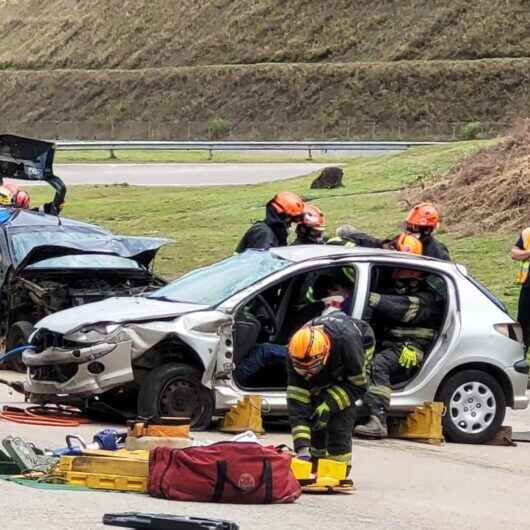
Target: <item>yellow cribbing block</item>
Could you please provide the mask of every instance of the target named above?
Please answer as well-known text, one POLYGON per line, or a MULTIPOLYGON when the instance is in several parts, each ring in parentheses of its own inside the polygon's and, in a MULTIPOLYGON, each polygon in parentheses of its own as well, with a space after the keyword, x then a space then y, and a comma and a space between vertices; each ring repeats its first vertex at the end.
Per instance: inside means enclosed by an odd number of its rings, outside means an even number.
POLYGON ((94 489, 134 492, 143 493, 147 492, 147 488, 148 480, 147 476, 143 477, 137 476, 121 476, 109 474, 93 474, 67 471, 64 475, 67 483, 74 485, 82 486, 94 489))
POLYGON ((191 446, 192 440, 188 438, 170 437, 163 437, 144 436, 140 437, 127 437, 125 444, 126 444, 126 448, 132 451, 143 450, 150 450, 160 446, 175 448, 186 448, 191 446))
POLYGON ((425 402, 422 406, 416 407, 416 409, 398 422, 396 426, 392 427, 390 433, 393 437, 409 439, 414 439, 434 444, 438 444, 444 441, 442 429, 442 419, 444 412, 444 404, 440 402, 425 402))
POLYGON ((317 469, 317 484, 321 482, 327 481, 329 479, 333 481, 337 484, 341 481, 346 479, 347 469, 347 464, 345 463, 327 459, 319 459, 317 469))
POLYGON ((219 429, 223 432, 236 433, 241 433, 250 430, 257 434, 262 434, 266 432, 263 428, 261 413, 262 397, 257 395, 252 396, 246 396, 235 405, 225 415, 222 427, 219 429))
POLYGON ((291 463, 291 469, 294 475, 297 480, 308 480, 312 479, 312 466, 311 462, 310 462, 296 458, 292 458, 291 463))
POLYGON ((132 459, 141 460, 149 460, 149 451, 144 449, 130 450, 126 449, 122 449, 114 451, 107 450, 93 449, 82 449, 83 456, 96 456, 108 458, 132 459))
POLYGON ((74 472, 88 474, 100 474, 116 476, 137 477, 147 477, 148 473, 148 460, 144 459, 103 457, 91 456, 64 456, 59 459, 58 469, 59 473, 74 472))

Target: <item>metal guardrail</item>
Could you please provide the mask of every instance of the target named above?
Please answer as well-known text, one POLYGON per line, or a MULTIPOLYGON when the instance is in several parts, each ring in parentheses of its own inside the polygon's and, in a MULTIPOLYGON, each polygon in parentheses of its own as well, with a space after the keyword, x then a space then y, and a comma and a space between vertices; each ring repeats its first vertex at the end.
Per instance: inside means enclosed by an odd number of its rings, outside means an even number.
POLYGON ((211 159, 214 151, 250 151, 254 150, 307 151, 311 160, 313 151, 319 151, 392 150, 403 150, 417 146, 444 144, 446 142, 364 141, 279 141, 275 142, 270 141, 150 141, 54 141, 58 150, 109 150, 112 156, 114 150, 203 150, 208 151, 211 159))

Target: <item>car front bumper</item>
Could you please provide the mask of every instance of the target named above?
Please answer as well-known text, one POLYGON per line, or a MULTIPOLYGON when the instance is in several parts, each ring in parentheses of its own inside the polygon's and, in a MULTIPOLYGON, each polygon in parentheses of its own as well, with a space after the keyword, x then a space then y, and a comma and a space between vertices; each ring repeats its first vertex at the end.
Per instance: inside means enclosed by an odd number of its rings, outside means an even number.
POLYGON ((98 353, 108 350, 106 354, 92 356, 88 354, 89 347, 79 350, 80 354, 76 356, 73 350, 58 349, 50 348, 40 353, 24 354, 24 361, 28 366, 25 385, 25 389, 30 395, 32 401, 41 401, 39 396, 50 395, 70 395, 89 396, 99 394, 120 385, 134 380, 131 356, 131 341, 108 345, 112 348, 99 348, 98 353), (71 375, 64 377, 55 377, 57 373, 65 374, 64 366, 69 366, 71 375))

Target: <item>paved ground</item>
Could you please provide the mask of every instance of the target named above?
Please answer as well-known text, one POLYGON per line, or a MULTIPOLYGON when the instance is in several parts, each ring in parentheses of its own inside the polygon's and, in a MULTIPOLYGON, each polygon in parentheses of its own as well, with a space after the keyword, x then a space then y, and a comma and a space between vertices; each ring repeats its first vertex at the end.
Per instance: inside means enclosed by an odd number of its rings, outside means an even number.
POLYGON ((112 184, 127 183, 133 185, 166 186, 190 186, 254 184, 291 178, 305 175, 323 168, 330 164, 303 163, 249 164, 251 163, 235 164, 228 163, 212 164, 165 163, 149 164, 105 163, 103 164, 57 164, 55 168, 56 174, 63 179, 67 185, 82 184, 112 184))
MULTIPOLYGON (((530 444, 520 444, 516 447, 474 446, 448 444, 438 447, 397 440, 389 440, 381 442, 356 441, 354 447, 353 476, 358 489, 352 496, 303 496, 293 505, 247 506, 180 503, 151 498, 145 495, 96 492, 41 491, 0 481, 0 497, 3 501, 0 516, 1 528, 18 529, 60 530, 64 529, 89 530, 104 528, 100 521, 105 512, 136 511, 179 514, 229 519, 239 523, 242 530, 294 530, 319 527, 331 530, 378 529, 490 529, 494 530, 530 528, 530 511, 528 504, 530 481, 530 444)), ((64 437, 69 431, 63 428, 24 426, 0 421, 0 439, 9 434, 18 434, 42 446, 57 447, 64 445, 64 437)), ((508 414, 506 423, 520 430, 530 430, 530 410, 508 414)), ((274 432, 263 439, 271 443, 290 442, 287 433, 274 432)), ((92 425, 69 429, 89 438, 100 426, 92 425)), ((19 400, 0 386, 0 404, 19 400)), ((218 440, 225 436, 215 432, 197 434, 198 438, 218 440)))

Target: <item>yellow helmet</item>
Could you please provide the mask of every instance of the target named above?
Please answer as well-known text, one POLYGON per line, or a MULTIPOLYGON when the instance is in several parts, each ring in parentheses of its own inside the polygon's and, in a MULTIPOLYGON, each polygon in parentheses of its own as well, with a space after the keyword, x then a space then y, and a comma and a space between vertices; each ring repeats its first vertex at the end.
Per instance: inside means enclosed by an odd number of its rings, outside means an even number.
POLYGON ((12 205, 12 198, 13 196, 10 190, 6 187, 2 185, 0 185, 0 205, 3 206, 8 206, 12 205))
POLYGON ((421 242, 418 238, 413 235, 406 232, 402 232, 397 236, 395 245, 397 250, 401 252, 406 252, 411 253, 417 255, 423 255, 423 246, 421 242))
POLYGON ((320 372, 325 365, 328 359, 331 347, 331 342, 329 337, 322 326, 305 326, 296 332, 292 337, 289 343, 288 348, 289 357, 296 372, 305 377, 309 377, 320 372))

